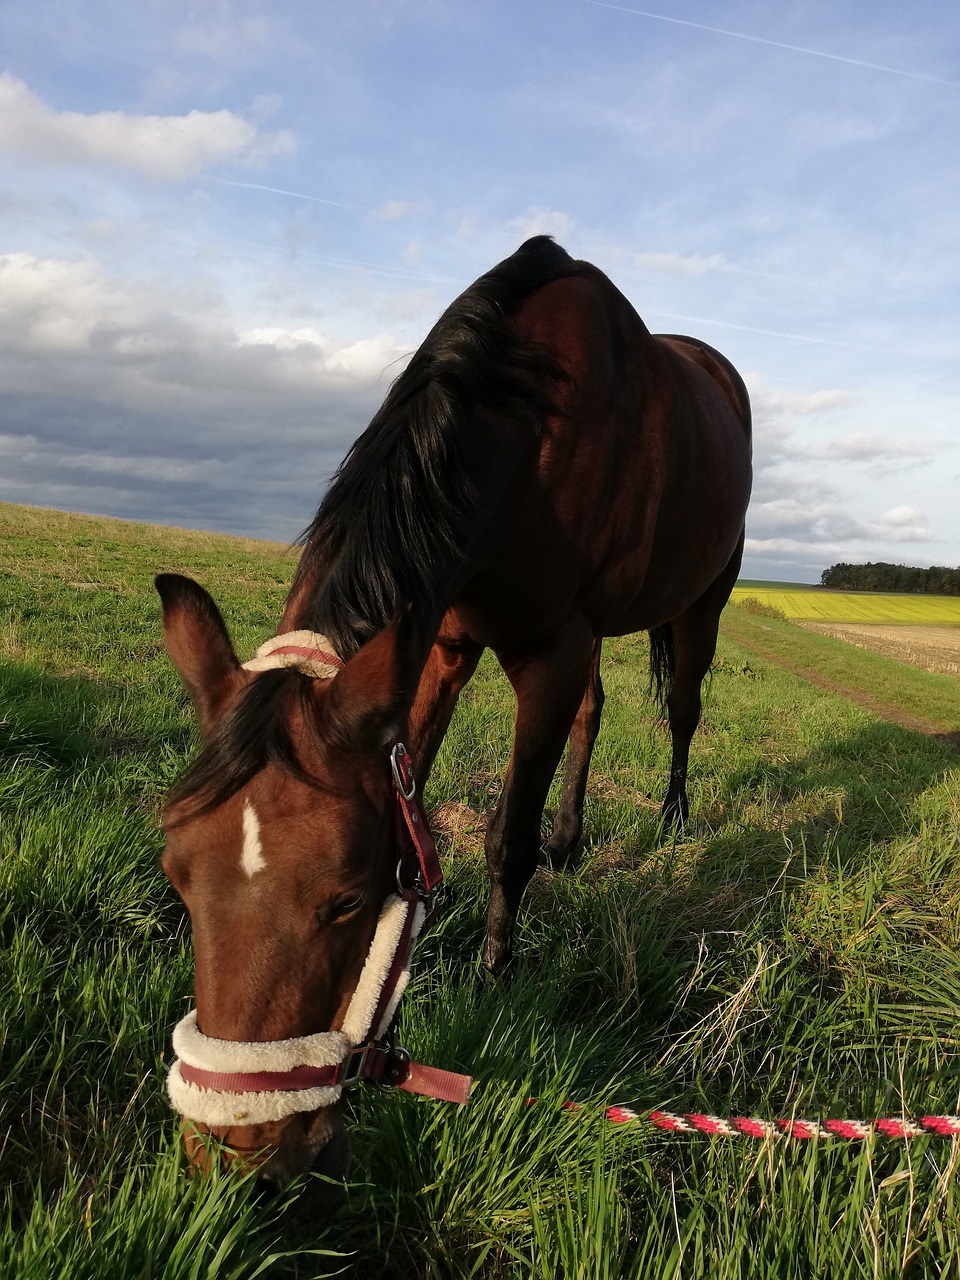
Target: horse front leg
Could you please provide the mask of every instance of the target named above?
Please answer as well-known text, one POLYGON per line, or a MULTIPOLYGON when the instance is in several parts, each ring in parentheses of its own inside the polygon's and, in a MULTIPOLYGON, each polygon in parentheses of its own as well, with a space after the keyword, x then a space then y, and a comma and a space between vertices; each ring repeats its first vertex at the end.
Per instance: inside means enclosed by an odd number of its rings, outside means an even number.
POLYGON ((585 796, 593 749, 599 730, 605 697, 600 672, 602 639, 594 641, 590 674, 584 695, 571 730, 563 778, 561 799, 549 838, 542 849, 547 867, 562 868, 568 864, 579 844, 583 828, 585 796))
POLYGON ((440 634, 428 656, 408 722, 408 744, 415 766, 421 794, 429 776, 438 750, 449 726, 460 693, 475 671, 484 647, 463 634, 453 636, 440 634))
POLYGON ((485 850, 491 886, 483 964, 494 975, 501 973, 511 960, 513 935, 520 899, 539 861, 542 817, 547 793, 583 695, 591 667, 593 636, 585 624, 566 626, 561 638, 532 657, 501 662, 516 694, 516 715, 513 748, 499 803, 486 833, 485 850))

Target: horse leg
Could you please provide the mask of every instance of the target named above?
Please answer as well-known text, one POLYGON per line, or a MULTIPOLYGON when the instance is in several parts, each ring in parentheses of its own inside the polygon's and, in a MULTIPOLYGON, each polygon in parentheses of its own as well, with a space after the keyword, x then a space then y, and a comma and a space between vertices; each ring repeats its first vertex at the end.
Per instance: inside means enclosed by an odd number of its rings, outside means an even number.
POLYGON ((408 723, 409 748, 414 761, 421 793, 430 774, 437 752, 449 726, 460 693, 474 673, 484 648, 464 635, 454 638, 438 638, 428 656, 408 723))
POLYGON ((582 834, 585 796, 591 757, 599 729, 605 697, 600 672, 602 640, 598 639, 594 641, 591 669, 585 692, 571 730, 563 778, 561 799, 550 836, 543 848, 544 859, 548 867, 562 868, 568 864, 578 845, 582 834))
POLYGON ((741 534, 740 544, 725 569, 701 597, 671 623, 675 668, 671 687, 666 700, 672 743, 672 756, 668 790, 662 806, 662 820, 674 828, 681 827, 686 823, 689 813, 686 785, 690 744, 699 723, 701 711, 701 686, 715 655, 720 616, 738 575, 742 556, 743 538, 741 534))
POLYGON ((562 638, 536 656, 502 664, 515 691, 517 703, 513 748, 501 797, 486 834, 485 851, 491 883, 483 961, 486 968, 496 976, 510 962, 514 927, 520 900, 539 860, 542 816, 546 796, 583 695, 590 669, 593 637, 586 625, 565 628, 562 638))

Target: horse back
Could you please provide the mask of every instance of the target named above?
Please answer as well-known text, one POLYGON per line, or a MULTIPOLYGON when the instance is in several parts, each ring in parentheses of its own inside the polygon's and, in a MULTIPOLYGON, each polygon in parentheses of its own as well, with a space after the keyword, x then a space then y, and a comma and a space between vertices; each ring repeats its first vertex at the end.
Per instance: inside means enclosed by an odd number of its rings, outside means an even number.
MULTIPOLYGON (((556 390, 555 411, 545 418, 537 443, 517 472, 517 483, 486 537, 496 574, 481 571, 465 595, 482 607, 465 612, 514 616, 520 632, 537 620, 546 630, 579 611, 599 636, 660 626, 694 601, 724 569, 741 539, 750 486, 750 411, 746 388, 732 364, 707 344, 688 337, 652 335, 628 300, 598 268, 577 262, 571 271, 530 294, 511 319, 519 338, 552 356, 569 376, 556 390)), ((486 628, 477 637, 491 644, 486 628)))

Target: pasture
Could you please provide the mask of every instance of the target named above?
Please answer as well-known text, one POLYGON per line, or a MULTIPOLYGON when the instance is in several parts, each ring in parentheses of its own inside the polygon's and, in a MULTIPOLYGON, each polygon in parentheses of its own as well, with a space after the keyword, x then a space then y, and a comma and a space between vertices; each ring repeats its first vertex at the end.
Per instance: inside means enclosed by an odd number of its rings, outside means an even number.
POLYGON ((192 713, 162 647, 154 572, 187 571, 216 593, 242 654, 273 632, 295 559, 281 546, 0 505, 0 1009, 1 1275, 23 1277, 555 1277, 960 1277, 958 1140, 788 1142, 672 1136, 644 1126, 608 1127, 592 1108, 609 1104, 762 1116, 871 1116, 960 1111, 960 758, 946 736, 960 728, 958 683, 731 606, 691 758, 691 822, 680 838, 665 841, 657 823, 670 749, 646 696, 646 637, 608 643, 602 668, 608 698, 588 793, 584 853, 571 875, 537 873, 521 912, 516 979, 508 989, 477 980, 485 898, 481 837, 508 751, 511 707, 505 684, 488 657, 464 695, 427 792, 455 900, 419 949, 402 1034, 416 1056, 478 1077, 467 1110, 368 1088, 353 1095, 353 1182, 331 1221, 316 1207, 314 1178, 296 1195, 263 1204, 240 1177, 187 1181, 162 1087, 171 1027, 191 1002, 191 955, 184 913, 158 870, 160 800, 194 747, 192 713), (570 1096, 589 1106, 575 1115, 558 1110, 570 1096))

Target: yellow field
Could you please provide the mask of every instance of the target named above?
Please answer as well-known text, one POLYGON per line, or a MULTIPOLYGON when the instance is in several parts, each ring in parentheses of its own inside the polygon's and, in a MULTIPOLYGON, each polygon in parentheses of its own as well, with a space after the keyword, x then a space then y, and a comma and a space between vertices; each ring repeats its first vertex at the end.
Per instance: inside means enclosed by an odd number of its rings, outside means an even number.
POLYGON ((825 589, 790 589, 779 584, 769 587, 754 585, 735 587, 731 597, 732 603, 741 603, 750 598, 777 609, 789 619, 829 622, 930 625, 960 625, 960 597, 830 591, 825 589))

